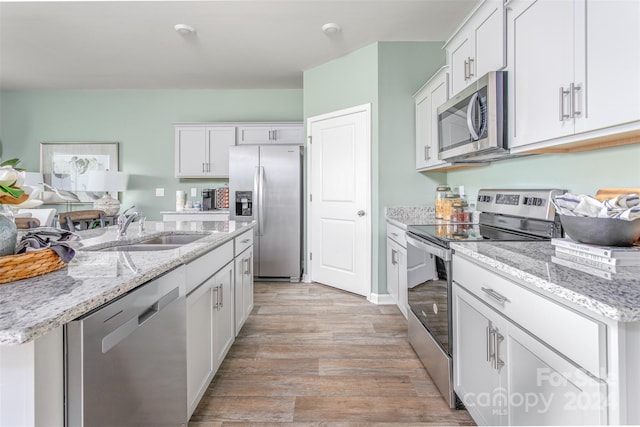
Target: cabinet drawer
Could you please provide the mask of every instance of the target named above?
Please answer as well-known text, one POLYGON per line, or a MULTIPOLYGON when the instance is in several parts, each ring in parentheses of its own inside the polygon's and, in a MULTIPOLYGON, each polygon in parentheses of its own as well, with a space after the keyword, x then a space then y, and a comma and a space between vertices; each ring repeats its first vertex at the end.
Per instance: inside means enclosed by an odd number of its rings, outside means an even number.
POLYGON ((190 262, 186 265, 187 269, 187 293, 191 292, 195 288, 222 268, 225 265, 233 259, 233 242, 229 241, 223 245, 214 249, 190 262))
POLYGON ((238 236, 234 239, 235 243, 235 256, 237 256, 253 244, 253 235, 254 231, 251 229, 238 236))
POLYGON ((453 256, 453 280, 500 313, 515 322, 542 341, 594 375, 600 378, 606 375, 606 325, 572 310, 485 269, 459 256, 453 256))
POLYGON ((399 243, 402 247, 406 249, 407 245, 406 240, 406 231, 399 227, 387 222, 387 237, 399 243))

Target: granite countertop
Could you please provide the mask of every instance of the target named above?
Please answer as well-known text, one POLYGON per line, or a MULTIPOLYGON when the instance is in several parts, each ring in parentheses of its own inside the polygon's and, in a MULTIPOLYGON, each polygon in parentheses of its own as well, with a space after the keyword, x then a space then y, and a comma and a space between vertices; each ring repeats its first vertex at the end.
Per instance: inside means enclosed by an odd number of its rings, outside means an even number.
POLYGON ((554 263, 551 257, 555 255, 555 248, 548 242, 488 242, 470 243, 452 243, 451 248, 458 254, 462 254, 508 277, 556 300, 570 302, 597 314, 616 321, 625 322, 640 321, 640 267, 617 267, 617 272, 599 276, 554 263))
MULTIPOLYGON (((41 276, 0 285, 0 344, 19 344, 29 342, 143 284, 163 273, 189 261, 231 240, 236 236, 252 228, 254 222, 219 221, 165 222, 147 221, 145 234, 138 236, 137 231, 129 230, 129 238, 124 241, 137 242, 157 235, 176 234, 203 234, 203 238, 175 249, 156 251, 122 252, 99 252, 78 250, 75 257, 66 268, 41 276)), ((84 247, 102 248, 122 244, 123 241, 116 241, 116 226, 80 232, 82 240, 73 244, 84 247)))
POLYGON ((418 206, 416 207, 391 207, 385 208, 385 216, 387 221, 405 230, 406 230, 408 225, 425 225, 436 224, 435 213, 435 208, 432 206, 418 206))

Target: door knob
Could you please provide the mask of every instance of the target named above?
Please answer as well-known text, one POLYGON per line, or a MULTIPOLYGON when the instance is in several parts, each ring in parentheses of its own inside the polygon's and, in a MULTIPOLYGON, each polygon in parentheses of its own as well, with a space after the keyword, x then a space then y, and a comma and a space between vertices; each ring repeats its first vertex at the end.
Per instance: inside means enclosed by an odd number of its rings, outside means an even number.
POLYGON ((365 215, 365 211, 363 210, 359 210, 357 213, 357 215, 361 217, 365 215))

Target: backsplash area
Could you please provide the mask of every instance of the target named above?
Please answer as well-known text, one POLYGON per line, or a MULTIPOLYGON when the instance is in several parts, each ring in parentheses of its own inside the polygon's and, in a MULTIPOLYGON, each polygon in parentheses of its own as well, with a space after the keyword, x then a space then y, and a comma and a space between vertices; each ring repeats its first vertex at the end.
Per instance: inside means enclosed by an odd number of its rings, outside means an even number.
POLYGON ((599 188, 610 187, 637 187, 640 183, 640 143, 625 146, 565 154, 543 154, 494 162, 487 167, 451 171, 447 173, 447 183, 453 188, 464 184, 469 200, 476 200, 479 188, 558 188, 565 189, 577 194, 587 194, 594 195, 599 188))

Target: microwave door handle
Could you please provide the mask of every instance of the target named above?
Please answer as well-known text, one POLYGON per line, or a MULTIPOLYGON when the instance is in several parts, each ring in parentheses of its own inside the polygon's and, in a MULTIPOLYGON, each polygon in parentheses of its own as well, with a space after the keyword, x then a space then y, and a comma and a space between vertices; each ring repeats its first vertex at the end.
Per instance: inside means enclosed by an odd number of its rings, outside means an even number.
POLYGON ((478 98, 478 91, 472 95, 472 96, 468 104, 467 111, 467 121, 468 129, 472 137, 472 140, 477 141, 479 138, 478 129, 476 129, 473 118, 474 116, 478 98))

